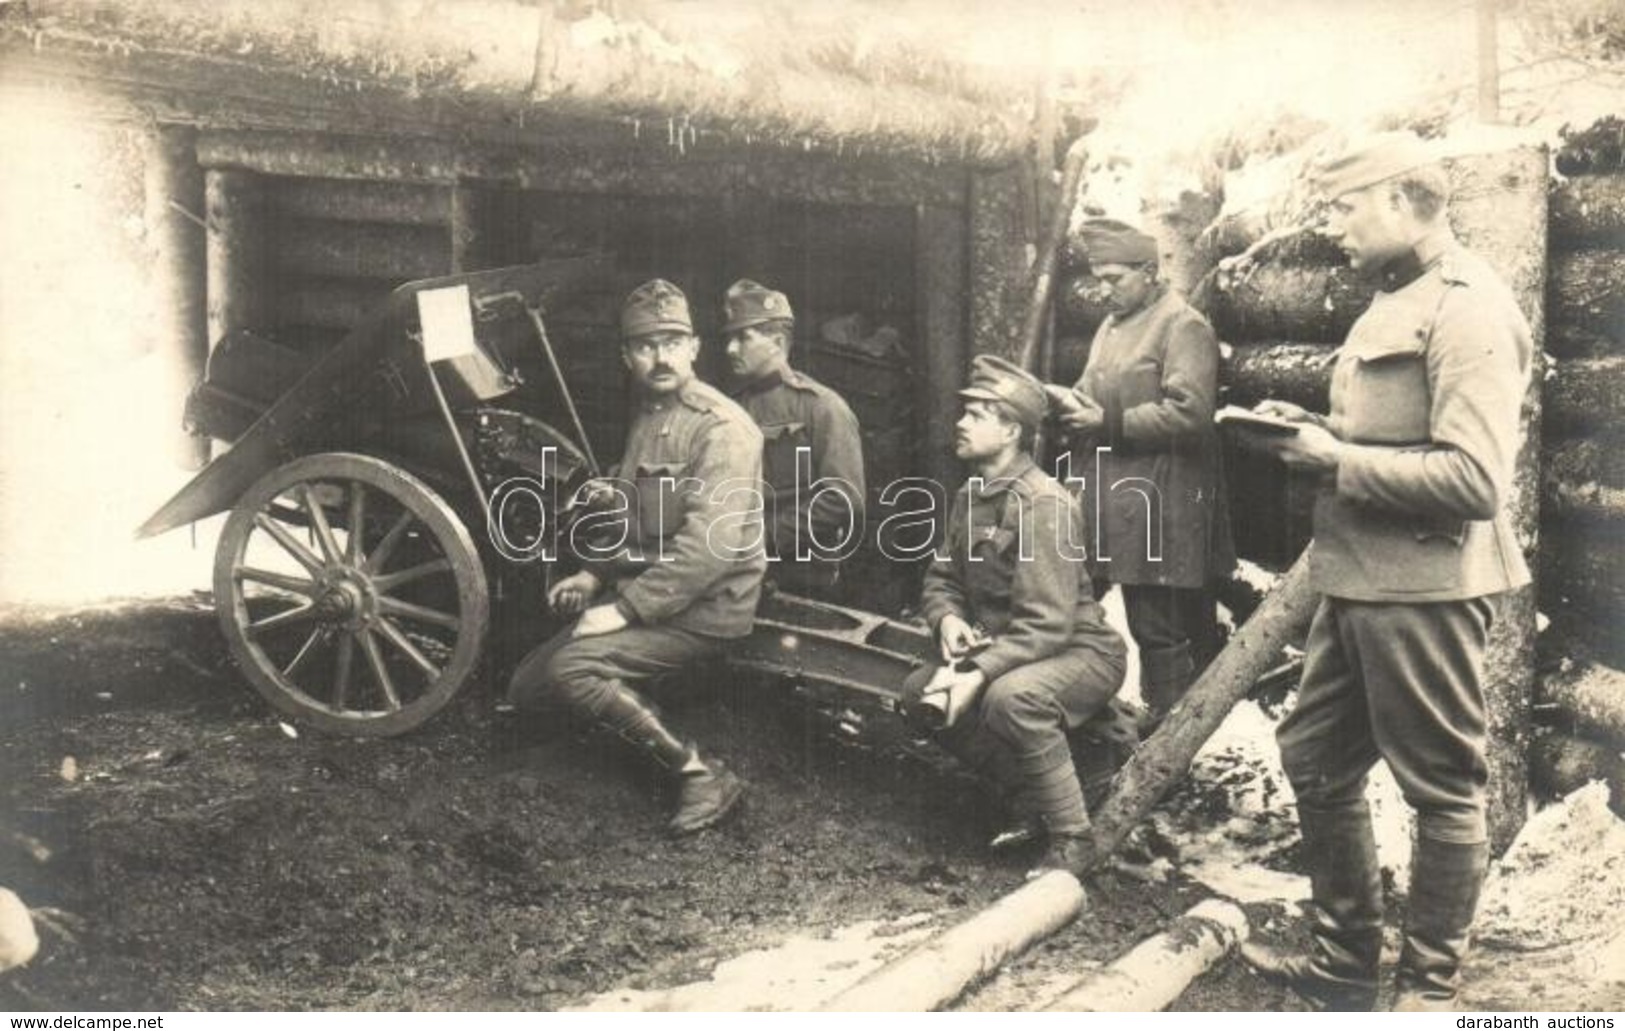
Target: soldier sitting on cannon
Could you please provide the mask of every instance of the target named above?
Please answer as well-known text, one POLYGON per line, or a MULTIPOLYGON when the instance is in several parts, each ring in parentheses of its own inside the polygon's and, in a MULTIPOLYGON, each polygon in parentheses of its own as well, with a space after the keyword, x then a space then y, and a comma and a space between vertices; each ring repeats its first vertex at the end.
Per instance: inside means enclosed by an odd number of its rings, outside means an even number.
POLYGON ((746 412, 693 374, 699 347, 684 295, 670 283, 655 279, 632 292, 622 309, 622 355, 634 382, 638 402, 614 480, 594 480, 582 489, 589 505, 623 517, 612 548, 583 550, 584 568, 554 584, 547 598, 555 612, 580 615, 573 624, 526 656, 512 677, 509 697, 517 707, 559 707, 617 734, 645 753, 679 782, 681 798, 669 829, 681 835, 708 828, 726 817, 741 796, 742 784, 734 774, 673 733, 635 686, 707 658, 750 631, 765 568, 760 492, 762 435, 746 412))
POLYGON ((995 847, 1020 844, 1047 833, 1049 848, 1038 868, 1072 868, 1090 823, 1067 735, 1108 704, 1123 682, 1126 666, 1125 642, 1106 622, 1075 544, 1082 539, 1080 503, 1032 461, 1031 444, 1048 404, 1038 379, 1009 362, 984 355, 976 358, 957 430, 956 452, 975 472, 955 497, 944 544, 926 573, 921 607, 939 642, 941 665, 925 665, 907 678, 903 688, 903 711, 936 729, 937 742, 1003 790, 1019 821, 993 841, 995 847))

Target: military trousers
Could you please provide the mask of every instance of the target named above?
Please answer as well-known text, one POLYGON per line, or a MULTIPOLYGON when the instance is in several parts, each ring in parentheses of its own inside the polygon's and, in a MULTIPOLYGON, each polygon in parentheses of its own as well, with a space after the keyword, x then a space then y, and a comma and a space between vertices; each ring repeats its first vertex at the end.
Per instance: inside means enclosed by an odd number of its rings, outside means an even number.
MULTIPOLYGON (((1074 646, 1054 656, 1014 668, 986 685, 978 701, 952 726, 938 733, 938 741, 958 758, 1000 782, 1010 784, 1021 764, 1070 762, 1067 732, 1083 724, 1113 698, 1123 682, 1127 662, 1122 652, 1107 653, 1074 646)), ((901 703, 905 713, 913 712, 927 683, 940 667, 929 664, 913 671, 904 681, 901 703)))
POLYGON ((614 691, 680 670, 721 652, 727 640, 675 627, 634 625, 612 633, 586 637, 572 637, 568 628, 534 649, 521 662, 510 680, 509 701, 518 708, 560 708, 586 720, 598 717, 614 691))
POLYGON ((1363 799, 1367 773, 1379 758, 1387 762, 1408 804, 1416 813, 1418 834, 1445 842, 1476 844, 1486 840, 1487 722, 1482 680, 1485 647, 1498 597, 1423 603, 1364 602, 1323 596, 1311 624, 1298 700, 1276 732, 1284 768, 1300 805, 1332 810, 1353 810, 1363 799))

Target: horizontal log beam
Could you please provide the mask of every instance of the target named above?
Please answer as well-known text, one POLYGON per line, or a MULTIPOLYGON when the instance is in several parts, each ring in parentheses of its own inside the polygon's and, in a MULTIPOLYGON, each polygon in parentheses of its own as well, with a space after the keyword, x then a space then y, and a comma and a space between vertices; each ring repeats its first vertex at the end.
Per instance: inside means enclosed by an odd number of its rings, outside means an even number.
POLYGON ((271 243, 273 263, 284 274, 307 277, 331 276, 396 282, 449 274, 450 244, 446 230, 436 227, 300 221, 280 223, 275 229, 271 243))
POLYGON ((1296 264, 1263 261, 1217 275, 1209 314, 1221 339, 1234 343, 1272 340, 1341 343, 1356 319, 1364 312, 1375 292, 1371 284, 1346 265, 1296 264))
POLYGON ((1617 339, 1625 325, 1625 249, 1619 250, 1583 250, 1553 254, 1548 289, 1548 315, 1550 323, 1617 339))
POLYGON ((1568 730, 1581 733, 1625 751, 1625 672, 1597 662, 1588 662, 1544 678, 1541 682, 1542 700, 1553 707, 1568 730))
POLYGON ((1546 348, 1551 354, 1560 358, 1578 358, 1601 357, 1625 354, 1625 324, 1606 330, 1594 326, 1576 325, 1565 322, 1555 322, 1549 326, 1546 339, 1546 348))
POLYGON ((1228 347, 1221 366, 1221 382, 1229 388, 1225 399, 1231 404, 1250 405, 1267 398, 1290 401, 1317 412, 1325 412, 1328 406, 1330 375, 1335 349, 1329 345, 1282 342, 1263 342, 1233 345, 1228 347))
POLYGON ((1625 520, 1625 443, 1616 432, 1577 439, 1571 438, 1550 441, 1542 456, 1542 513, 1544 518, 1563 517, 1593 520, 1625 520))
POLYGON ((1548 732, 1536 735, 1531 747, 1530 764, 1531 781, 1536 790, 1549 799, 1561 798, 1595 781, 1602 781, 1609 787, 1609 808, 1625 817, 1625 757, 1618 748, 1595 741, 1556 732, 1548 732))
POLYGON ((377 280, 316 279, 292 281, 273 305, 280 324, 311 326, 349 330, 386 301, 390 291, 386 284, 377 280))
POLYGON ((270 183, 267 192, 270 207, 280 216, 299 219, 414 225, 443 225, 448 221, 449 190, 444 186, 406 183, 295 178, 270 183))
POLYGON ((1588 623, 1604 627, 1625 626, 1625 522, 1555 518, 1547 521, 1543 529, 1544 545, 1539 553, 1541 608, 1552 613, 1567 608, 1578 610, 1588 623))
POLYGON ((1600 358, 1560 360, 1554 363, 1542 385, 1549 430, 1590 431, 1625 425, 1625 355, 1600 358))
POLYGON ((666 197, 712 197, 732 193, 839 204, 930 204, 961 208, 967 203, 968 175, 962 167, 851 156, 755 154, 680 155, 671 148, 556 147, 531 149, 470 148, 449 142, 309 133, 211 131, 198 136, 198 161, 206 167, 242 168, 270 175, 448 185, 461 180, 500 182, 528 189, 666 197))

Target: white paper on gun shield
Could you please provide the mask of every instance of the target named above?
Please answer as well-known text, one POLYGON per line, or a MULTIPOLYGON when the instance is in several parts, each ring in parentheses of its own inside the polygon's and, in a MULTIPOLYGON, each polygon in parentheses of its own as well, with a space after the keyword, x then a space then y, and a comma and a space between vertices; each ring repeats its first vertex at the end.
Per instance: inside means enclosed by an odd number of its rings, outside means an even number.
POLYGON ((478 353, 475 339, 469 291, 466 284, 419 291, 416 295, 422 333, 422 344, 426 362, 443 361, 478 353))

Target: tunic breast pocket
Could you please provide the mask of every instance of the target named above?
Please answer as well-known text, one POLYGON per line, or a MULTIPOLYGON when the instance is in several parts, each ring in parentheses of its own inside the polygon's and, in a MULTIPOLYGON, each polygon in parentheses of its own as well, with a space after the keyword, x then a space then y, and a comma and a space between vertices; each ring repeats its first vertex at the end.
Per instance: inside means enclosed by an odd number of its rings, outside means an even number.
POLYGON ((1116 386, 1120 406, 1125 410, 1141 404, 1159 402, 1162 398, 1162 366, 1154 359, 1141 359, 1122 370, 1118 377, 1116 386))
POLYGON ((634 478, 635 496, 633 500, 637 527, 642 540, 671 537, 681 527, 687 506, 686 496, 696 489, 697 485, 685 477, 685 466, 679 463, 640 465, 634 478))
POLYGON ((797 473, 797 452, 799 448, 810 447, 810 434, 805 422, 787 422, 764 425, 760 428, 764 437, 763 470, 763 479, 775 492, 794 490, 797 473))
POLYGON ((1430 439, 1431 399, 1427 376, 1425 345, 1419 340, 1400 347, 1348 356, 1345 360, 1354 363, 1347 380, 1349 392, 1344 409, 1343 433, 1354 443, 1405 444, 1423 443, 1430 439))
MULTIPOLYGON (((973 597, 992 603, 995 608, 1002 608, 1009 597, 1017 553, 1018 533, 1012 528, 1000 526, 979 530, 970 546, 971 561, 966 564, 968 586, 973 597)), ((990 613, 978 612, 979 617, 986 621, 990 613)))

